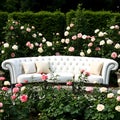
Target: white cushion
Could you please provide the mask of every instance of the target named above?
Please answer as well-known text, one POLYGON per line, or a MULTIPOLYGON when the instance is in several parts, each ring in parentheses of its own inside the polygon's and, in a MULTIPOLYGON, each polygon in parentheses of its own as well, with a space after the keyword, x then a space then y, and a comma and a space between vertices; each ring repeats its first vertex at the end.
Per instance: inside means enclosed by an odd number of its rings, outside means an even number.
MULTIPOLYGON (((43 82, 43 79, 42 81, 41 76, 43 75, 36 73, 32 74, 22 74, 17 77, 17 82, 20 83, 24 83, 26 79, 28 82, 43 82)), ((46 74, 48 75, 48 80, 50 75, 50 74, 46 74)))
POLYGON ((37 73, 50 73, 49 64, 50 63, 42 61, 39 61, 35 62, 37 69, 37 73))
POLYGON ((25 74, 35 73, 36 71, 35 63, 33 62, 22 62, 23 69, 25 74))
POLYGON ((92 62, 90 65, 90 73, 94 75, 100 75, 103 67, 103 62, 92 62))
MULTIPOLYGON (((57 72, 53 74, 55 75, 53 76, 57 76, 57 78, 56 82, 62 82, 60 83, 64 82, 62 83, 69 81, 69 80, 73 80, 74 74, 70 72, 71 73, 67 72, 57 72)), ((49 82, 54 82, 50 80, 49 80, 49 82)))

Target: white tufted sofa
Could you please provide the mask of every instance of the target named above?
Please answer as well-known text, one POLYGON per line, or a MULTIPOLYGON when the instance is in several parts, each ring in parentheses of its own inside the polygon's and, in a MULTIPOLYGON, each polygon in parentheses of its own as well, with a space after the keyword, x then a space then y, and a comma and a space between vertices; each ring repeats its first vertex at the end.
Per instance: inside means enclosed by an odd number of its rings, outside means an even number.
MULTIPOLYGON (((28 62, 33 61, 31 62, 41 61, 45 61, 49 63, 49 67, 50 67, 52 74, 54 71, 54 74, 59 75, 58 80, 60 82, 65 82, 69 80, 73 79, 74 76, 78 74, 81 69, 83 69, 89 72, 90 70, 90 66, 91 62, 103 62, 103 65, 102 70, 100 75, 89 74, 91 75, 88 78, 89 83, 93 83, 95 81, 99 82, 97 83, 108 85, 109 83, 109 78, 111 69, 112 70, 116 70, 118 67, 118 63, 115 61, 111 59, 99 58, 93 57, 89 57, 71 56, 41 56, 39 57, 32 57, 14 58, 8 59, 4 61, 3 61, 1 65, 4 70, 9 70, 10 74, 11 82, 13 84, 20 82, 22 83, 25 81, 23 80, 28 80, 28 82, 38 82, 42 81, 41 78, 41 74, 38 73, 26 74, 23 72, 22 63, 23 62, 28 62)), ((48 73, 48 76, 51 76, 51 73, 48 73)))

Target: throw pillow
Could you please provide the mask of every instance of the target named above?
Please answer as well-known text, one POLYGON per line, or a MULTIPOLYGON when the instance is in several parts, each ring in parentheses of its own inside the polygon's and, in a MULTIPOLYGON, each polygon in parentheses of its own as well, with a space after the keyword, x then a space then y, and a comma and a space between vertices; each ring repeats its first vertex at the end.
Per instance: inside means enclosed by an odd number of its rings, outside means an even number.
POLYGON ((22 62, 23 69, 25 73, 26 74, 35 73, 36 71, 36 67, 34 62, 22 62))
POLYGON ((48 62, 42 61, 38 61, 36 62, 35 62, 37 70, 37 73, 47 73, 45 74, 50 73, 49 64, 48 62))
POLYGON ((103 62, 92 62, 90 65, 90 73, 96 75, 100 75, 103 67, 103 62))

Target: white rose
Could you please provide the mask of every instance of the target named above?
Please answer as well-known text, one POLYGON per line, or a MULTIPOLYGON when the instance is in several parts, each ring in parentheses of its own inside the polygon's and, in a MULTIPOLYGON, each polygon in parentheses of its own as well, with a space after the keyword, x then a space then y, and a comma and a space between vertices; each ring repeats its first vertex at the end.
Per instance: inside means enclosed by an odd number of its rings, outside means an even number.
POLYGON ((65 41, 65 39, 61 39, 61 43, 64 43, 65 41))
POLYGON ((20 29, 23 30, 24 28, 24 26, 21 26, 20 29))
POLYGON ((39 49, 38 47, 38 52, 41 53, 43 52, 43 48, 41 46, 39 49))
POLYGON ((99 32, 98 35, 99 37, 103 37, 104 35, 104 33, 103 32, 99 32))
POLYGON ((120 94, 120 90, 117 90, 117 94, 120 94))
POLYGON ((115 25, 115 27, 114 25, 115 29, 119 29, 119 25, 115 25))
POLYGON ((2 50, 1 53, 4 54, 5 52, 6 51, 2 50))
POLYGON ((21 87, 21 91, 23 91, 27 88, 24 86, 23 86, 21 87))
POLYGON ((40 33, 37 35, 42 36, 42 33, 40 33))
POLYGON ((105 108, 106 107, 102 104, 98 104, 96 109, 99 111, 103 111, 105 108))
POLYGON ((66 40, 65 38, 65 43, 68 44, 70 40, 67 38, 66 40))
POLYGON ((111 44, 110 45, 114 42, 112 40, 108 39, 107 42, 107 44, 111 44))
POLYGON ((119 49, 120 48, 120 44, 118 43, 116 43, 115 46, 116 49, 119 49))
POLYGON ((101 93, 106 92, 107 92, 107 88, 106 87, 102 87, 99 89, 101 93))
POLYGON ((66 30, 70 30, 70 26, 69 25, 66 29, 66 30))
POLYGON ((115 107, 115 110, 119 112, 120 112, 120 106, 119 105, 115 107))
POLYGON ((46 43, 46 40, 44 36, 42 39, 43 44, 45 41, 46 43))
POLYGON ((86 39, 87 37, 87 35, 82 35, 82 39, 86 39))
POLYGON ((110 29, 114 29, 114 26, 111 26, 110 29))
POLYGON ((35 33, 31 36, 35 38, 38 36, 35 34, 35 33))
POLYGON ((10 82, 8 81, 4 81, 4 85, 10 85, 10 82))
POLYGON ((80 56, 83 56, 81 57, 85 56, 85 53, 84 52, 80 52, 80 56))
POLYGON ((69 34, 68 30, 67 32, 66 30, 64 33, 64 36, 68 36, 69 34))
POLYGON ((93 32, 96 33, 97 33, 101 30, 97 29, 93 32))
POLYGON ((101 46, 105 44, 105 41, 103 40, 101 40, 99 44, 100 46, 101 44, 101 46))
POLYGON ((120 83, 120 78, 116 81, 119 83, 120 83))
POLYGON ((91 53, 91 49, 88 49, 87 52, 87 54, 90 54, 91 53))
POLYGON ((46 43, 48 47, 51 47, 52 46, 52 42, 48 41, 46 43))
POLYGON ((14 50, 18 50, 18 46, 17 45, 13 45, 12 48, 14 50))
POLYGON ((112 93, 108 93, 107 96, 107 98, 113 98, 114 96, 114 94, 112 93))
POLYGON ((4 48, 8 48, 9 47, 9 43, 4 43, 3 47, 4 45, 4 48))

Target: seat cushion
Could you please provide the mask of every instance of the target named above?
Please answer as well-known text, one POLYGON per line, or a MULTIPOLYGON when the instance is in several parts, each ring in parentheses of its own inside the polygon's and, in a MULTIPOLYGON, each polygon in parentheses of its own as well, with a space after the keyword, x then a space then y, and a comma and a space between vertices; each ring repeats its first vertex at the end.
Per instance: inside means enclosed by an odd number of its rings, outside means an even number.
MULTIPOLYGON (((42 82, 43 80, 42 81, 41 76, 43 75, 36 73, 32 74, 22 74, 17 77, 17 82, 20 83, 24 83, 26 79, 28 82, 42 82)), ((47 74, 48 76, 49 79, 50 74, 47 74)))
MULTIPOLYGON (((70 72, 55 72, 53 75, 56 79, 55 81, 47 80, 50 82, 55 82, 64 83, 70 80, 73 80, 74 74, 70 72), (55 77, 55 76, 56 76, 57 77, 55 77)), ((52 77, 52 76, 51 75, 51 77, 52 77)))

